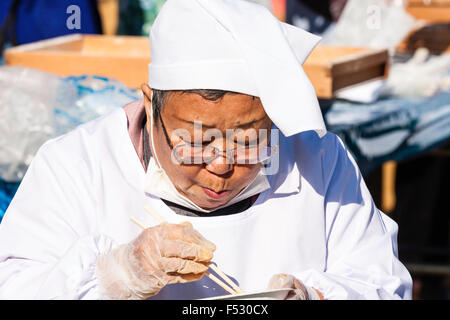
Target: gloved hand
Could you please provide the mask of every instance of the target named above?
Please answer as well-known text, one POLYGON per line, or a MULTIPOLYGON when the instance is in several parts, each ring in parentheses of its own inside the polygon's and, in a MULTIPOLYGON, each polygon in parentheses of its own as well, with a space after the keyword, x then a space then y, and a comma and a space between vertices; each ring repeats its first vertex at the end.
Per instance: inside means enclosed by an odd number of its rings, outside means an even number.
POLYGON ((167 284, 191 282, 201 279, 207 270, 215 249, 215 245, 203 237, 198 231, 194 230, 191 223, 184 222, 180 224, 173 224, 163 223, 157 226, 145 229, 136 239, 127 244, 121 245, 109 253, 98 258, 96 270, 101 299, 143 299, 156 294, 167 284))
POLYGON ((277 274, 271 277, 269 284, 268 289, 292 288, 293 290, 288 292, 283 300, 323 300, 323 296, 315 289, 311 287, 305 286, 301 281, 297 279, 293 276, 288 274, 277 274))

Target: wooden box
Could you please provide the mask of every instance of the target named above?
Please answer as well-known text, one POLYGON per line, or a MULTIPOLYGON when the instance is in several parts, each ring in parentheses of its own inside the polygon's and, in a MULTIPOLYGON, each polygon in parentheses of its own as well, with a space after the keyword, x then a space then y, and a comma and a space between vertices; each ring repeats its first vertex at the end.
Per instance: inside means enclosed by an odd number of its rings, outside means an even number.
POLYGON ((33 43, 10 48, 5 51, 5 64, 35 68, 62 76, 90 74, 114 78, 121 81, 131 88, 138 88, 143 83, 148 82, 148 65, 150 61, 150 45, 147 37, 133 36, 80 35, 76 34, 39 41, 33 43))
POLYGON ((338 90, 350 86, 370 80, 387 77, 389 56, 387 49, 376 49, 327 46, 322 46, 318 45, 313 51, 303 66, 305 71, 315 88, 317 97, 327 99, 332 98, 338 90))
POLYGON ((407 12, 419 21, 417 26, 412 30, 398 46, 396 50, 400 52, 414 52, 417 48, 424 47, 430 50, 431 53, 436 54, 440 54, 444 52, 450 52, 450 0, 409 0, 407 3, 405 8, 407 12))
POLYGON ((424 20, 428 22, 435 23, 450 23, 450 0, 408 0, 405 8, 407 12, 415 18, 419 20, 424 20))
MULTIPOLYGON (((5 61, 7 65, 16 65, 34 68, 64 76, 74 75, 93 74, 118 79, 132 88, 139 88, 142 83, 148 82, 148 65, 150 61, 150 45, 147 37, 90 35, 69 35, 10 48, 5 51, 5 61)), ((332 98, 336 90, 371 79, 385 76, 387 71, 388 54, 386 50, 377 50, 361 48, 335 47, 318 46, 313 51, 303 66, 306 73, 310 78, 319 98, 332 98)))
POLYGON ((409 33, 401 43, 397 46, 396 50, 399 52, 406 52, 413 53, 417 49, 422 47, 426 48, 433 54, 439 55, 443 53, 450 53, 450 23, 432 23, 428 24, 425 24, 416 28, 409 33))

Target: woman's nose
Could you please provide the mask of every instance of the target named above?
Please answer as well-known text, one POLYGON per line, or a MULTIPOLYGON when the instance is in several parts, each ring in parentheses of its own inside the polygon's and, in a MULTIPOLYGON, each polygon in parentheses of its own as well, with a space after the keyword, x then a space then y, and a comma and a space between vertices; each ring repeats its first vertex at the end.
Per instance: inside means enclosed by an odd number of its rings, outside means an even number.
POLYGON ((206 165, 206 169, 212 173, 219 175, 223 175, 229 172, 233 169, 233 164, 231 160, 230 160, 223 155, 218 157, 206 165))

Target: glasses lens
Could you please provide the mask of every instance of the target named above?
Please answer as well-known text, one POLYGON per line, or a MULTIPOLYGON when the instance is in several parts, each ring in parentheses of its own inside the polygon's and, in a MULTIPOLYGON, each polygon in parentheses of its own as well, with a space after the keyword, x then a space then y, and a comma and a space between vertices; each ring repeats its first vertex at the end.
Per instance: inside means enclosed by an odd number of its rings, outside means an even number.
POLYGON ((234 156, 237 164, 254 164, 258 162, 257 160, 258 158, 258 153, 260 148, 256 147, 241 147, 243 148, 239 148, 235 149, 234 156))
POLYGON ((202 149, 204 149, 200 146, 193 146, 186 144, 182 144, 184 145, 179 145, 174 148, 173 151, 175 157, 179 163, 186 164, 199 164, 203 163, 202 158, 202 149))
MULTIPOLYGON (((176 146, 173 150, 175 157, 179 163, 186 164, 196 164, 209 163, 224 153, 220 150, 211 146, 195 146, 186 144, 176 146)), ((273 156, 273 155, 277 150, 277 146, 274 147, 260 146, 254 147, 244 147, 235 149, 230 152, 226 152, 226 161, 230 163, 245 164, 255 164, 266 160, 273 156)))

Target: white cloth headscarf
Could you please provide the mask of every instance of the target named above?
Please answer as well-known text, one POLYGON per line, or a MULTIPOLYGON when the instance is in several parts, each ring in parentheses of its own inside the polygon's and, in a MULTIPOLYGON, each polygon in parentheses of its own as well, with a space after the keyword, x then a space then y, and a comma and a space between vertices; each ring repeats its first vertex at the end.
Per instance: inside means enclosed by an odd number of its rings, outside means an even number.
POLYGON ((150 32, 151 54, 152 60, 149 66, 149 87, 162 90, 216 89, 239 92, 259 97, 267 114, 286 137, 300 132, 314 130, 322 137, 327 132, 314 89, 302 68, 302 64, 319 41, 320 37, 293 26, 280 22, 264 6, 240 0, 168 0, 162 8, 150 32))

